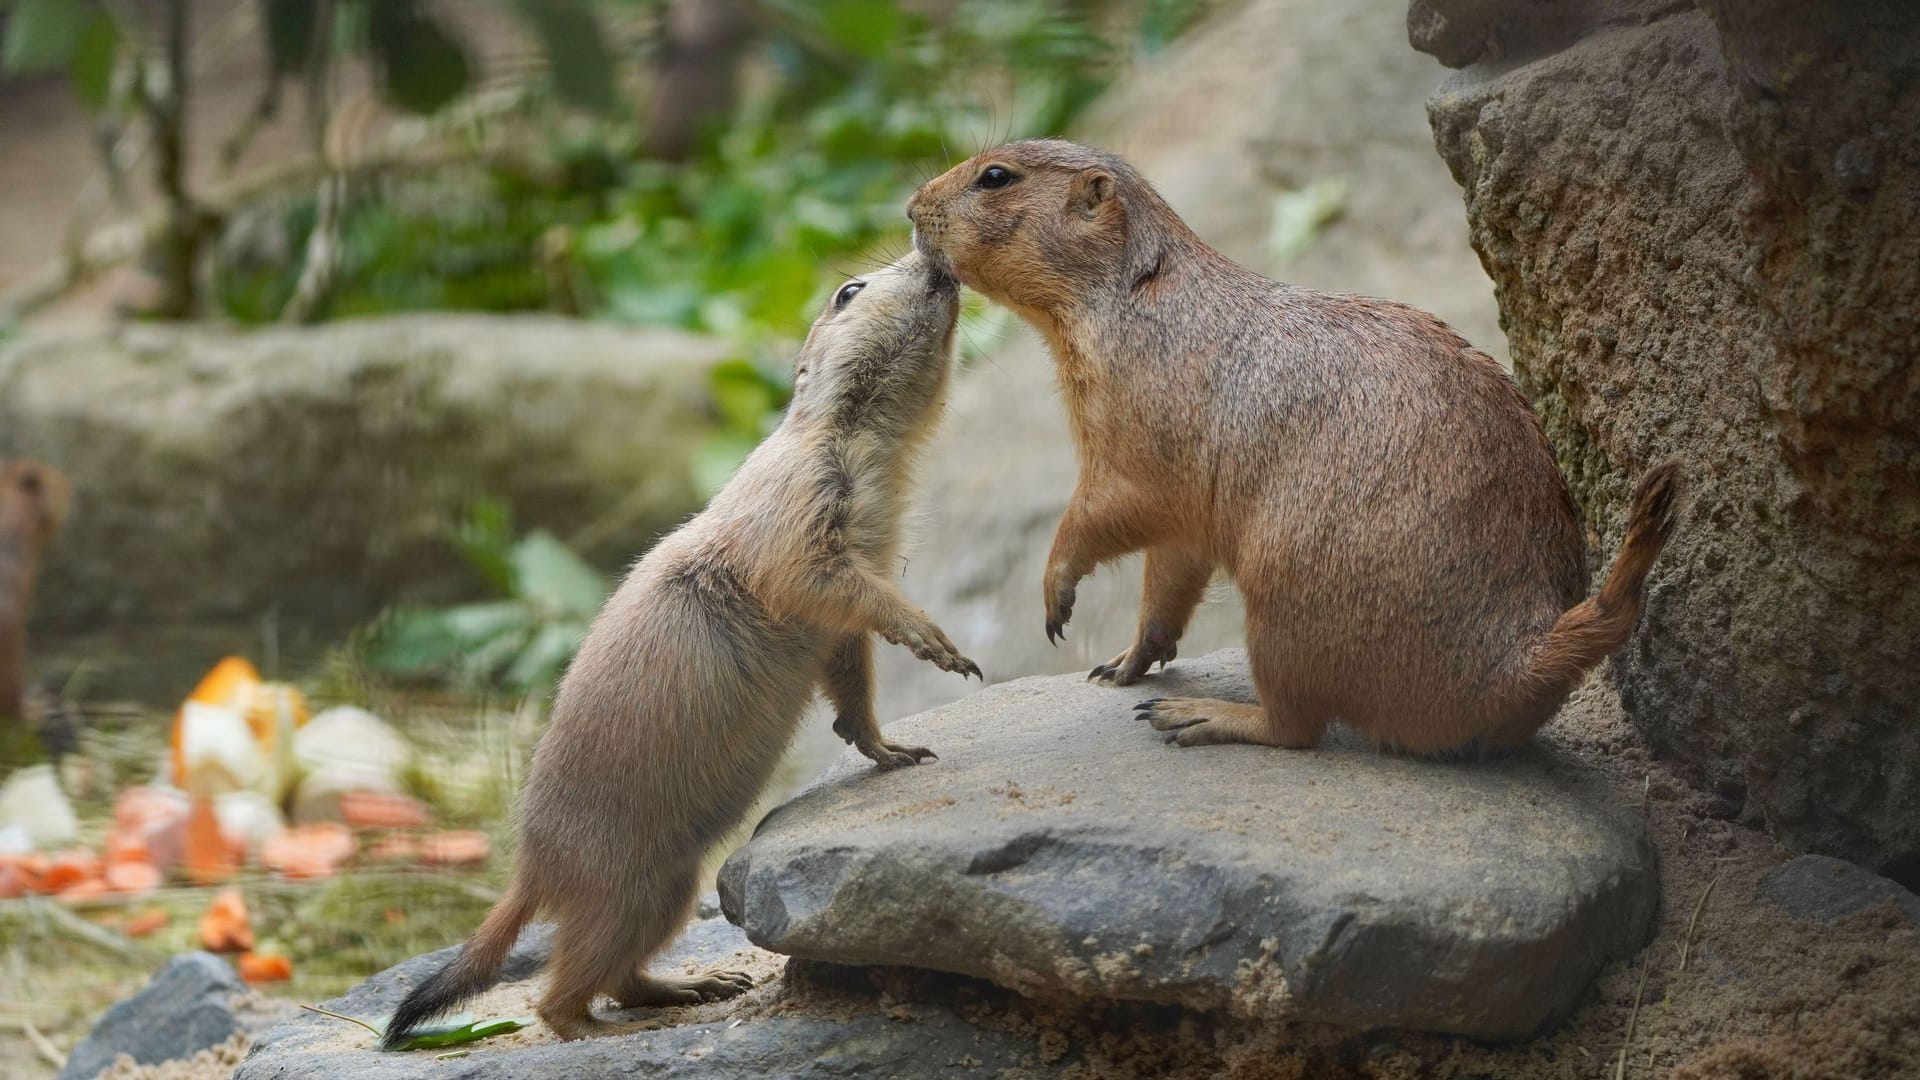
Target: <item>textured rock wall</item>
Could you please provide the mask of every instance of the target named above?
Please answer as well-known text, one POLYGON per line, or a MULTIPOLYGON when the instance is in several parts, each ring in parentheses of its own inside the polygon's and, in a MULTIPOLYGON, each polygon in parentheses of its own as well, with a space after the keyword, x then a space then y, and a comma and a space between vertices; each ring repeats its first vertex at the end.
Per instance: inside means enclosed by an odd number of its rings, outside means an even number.
POLYGON ((1700 777, 1792 843, 1870 862, 1911 881, 1920 870, 1920 452, 1920 6, 1897 2, 1605 3, 1600 0, 1415 0, 1408 15, 1413 44, 1461 70, 1428 103, 1436 145, 1464 192, 1473 243, 1496 287, 1516 373, 1537 404, 1589 520, 1605 526, 1596 558, 1610 556, 1633 479, 1662 457, 1685 459, 1693 487, 1682 535, 1658 568, 1643 628, 1613 664, 1628 712, 1659 748, 1689 761, 1700 777))

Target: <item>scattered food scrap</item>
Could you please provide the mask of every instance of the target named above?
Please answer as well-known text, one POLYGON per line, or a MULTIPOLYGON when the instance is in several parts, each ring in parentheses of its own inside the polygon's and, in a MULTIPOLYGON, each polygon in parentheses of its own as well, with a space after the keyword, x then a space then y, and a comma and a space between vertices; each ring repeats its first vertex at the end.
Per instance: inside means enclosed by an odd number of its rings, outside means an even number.
POLYGON ((418 858, 424 863, 443 865, 471 864, 486 861, 490 852, 490 843, 485 833, 471 830, 430 833, 418 841, 418 858))
POLYGON ((177 713, 172 736, 172 778, 174 785, 196 796, 210 797, 232 791, 253 790, 279 800, 293 780, 293 746, 294 732, 310 720, 305 695, 288 684, 263 682, 254 666, 243 658, 229 656, 216 665, 190 694, 177 713))
POLYGON ((199 922, 201 945, 211 952, 248 952, 255 946, 255 940, 250 915, 239 889, 228 888, 218 893, 199 922))
POLYGON ((168 926, 172 920, 169 912, 163 908, 154 908, 133 917, 124 924, 122 930, 128 937, 136 939, 146 937, 168 926))
POLYGON ((282 831, 262 845, 259 858, 263 864, 290 879, 315 879, 329 877, 358 850, 352 832, 344 825, 333 821, 300 826, 282 831))
POLYGON ((241 979, 251 984, 291 980, 293 971, 290 959, 284 955, 246 952, 238 960, 236 966, 241 979))
POLYGON ((340 817, 347 825, 359 828, 395 828, 424 827, 432 824, 432 812, 423 801, 405 795, 381 791, 355 790, 342 793, 339 799, 340 817))

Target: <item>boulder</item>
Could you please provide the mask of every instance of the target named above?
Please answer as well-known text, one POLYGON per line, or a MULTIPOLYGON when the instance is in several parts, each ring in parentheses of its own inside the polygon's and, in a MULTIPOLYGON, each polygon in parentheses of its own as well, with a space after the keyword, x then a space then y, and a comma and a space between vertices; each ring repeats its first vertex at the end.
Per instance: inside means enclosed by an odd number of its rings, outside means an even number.
POLYGON ((1627 712, 1653 745, 1791 844, 1857 860, 1913 885, 1920 876, 1920 627, 1920 178, 1920 6, 1889 0, 1660 3, 1589 0, 1415 0, 1408 15, 1414 45, 1461 69, 1428 104, 1435 144, 1464 193, 1473 243, 1494 282, 1517 376, 1537 406, 1594 534, 1596 567, 1614 552, 1634 481, 1655 462, 1677 456, 1693 481, 1679 534, 1655 570, 1642 628, 1612 663, 1627 712))
POLYGON ((196 952, 173 957, 141 992, 112 1006, 70 1054, 57 1080, 90 1080, 124 1054, 139 1064, 155 1064, 189 1057, 245 1030, 244 1021, 236 1014, 236 1000, 249 992, 227 961, 210 953, 196 952))
POLYGON ((1654 858, 1639 817, 1618 805, 1600 776, 1571 757, 1540 746, 1498 763, 1448 764, 1382 756, 1346 737, 1309 753, 1248 746, 1178 749, 1133 716, 1128 705, 1143 696, 1180 695, 1252 700, 1242 652, 1224 651, 1175 665, 1132 690, 1101 687, 1075 675, 1019 680, 892 726, 888 737, 933 747, 938 763, 882 773, 850 752, 811 788, 769 815, 719 872, 722 907, 756 945, 793 956, 845 964, 911 965, 984 978, 1039 998, 1152 1001, 1259 1021, 1309 1021, 1351 1028, 1407 1028, 1507 1041, 1537 1034, 1571 1011, 1604 963, 1633 954, 1648 937, 1659 893, 1654 858))
POLYGON ((543 526, 565 537, 594 522, 601 540, 588 553, 612 568, 698 505, 688 464, 708 426, 706 370, 729 354, 725 344, 669 331, 637 330, 550 317, 436 314, 347 321, 315 328, 251 330, 140 324, 32 335, 0 352, 0 448, 58 463, 76 487, 76 513, 49 555, 37 596, 39 621, 66 629, 120 620, 175 622, 278 612, 294 620, 356 620, 397 597, 432 599, 473 591, 478 582, 448 543, 448 533, 478 496, 502 499, 523 528, 543 526))

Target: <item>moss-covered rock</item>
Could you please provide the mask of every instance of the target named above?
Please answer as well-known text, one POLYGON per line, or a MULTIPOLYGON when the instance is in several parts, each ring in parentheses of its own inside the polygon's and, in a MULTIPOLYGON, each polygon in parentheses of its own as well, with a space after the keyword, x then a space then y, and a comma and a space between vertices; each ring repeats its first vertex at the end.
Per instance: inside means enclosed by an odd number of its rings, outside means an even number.
POLYGON ((705 372, 729 353, 722 343, 674 332, 629 329, 557 318, 424 315, 338 323, 315 329, 255 331, 140 325, 31 337, 0 353, 0 444, 60 465, 75 482, 77 512, 46 561, 37 603, 40 622, 71 628, 130 618, 164 622, 257 615, 274 608, 291 619, 353 620, 396 598, 430 599, 478 587, 446 538, 479 496, 504 500, 523 527, 543 526, 564 537, 599 521, 591 556, 613 568, 698 505, 688 463, 710 425, 705 372))

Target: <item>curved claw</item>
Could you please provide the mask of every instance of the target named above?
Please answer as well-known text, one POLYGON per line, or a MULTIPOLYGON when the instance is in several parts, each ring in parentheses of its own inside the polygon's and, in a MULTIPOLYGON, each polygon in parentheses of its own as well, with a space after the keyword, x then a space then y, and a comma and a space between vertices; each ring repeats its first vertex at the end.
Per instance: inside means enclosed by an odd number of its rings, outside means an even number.
POLYGON ((1137 710, 1150 710, 1165 699, 1160 697, 1155 697, 1136 704, 1130 707, 1137 710))
POLYGON ((885 742, 856 747, 860 752, 874 761, 876 768, 883 771, 918 765, 926 761, 938 761, 937 755, 928 748, 885 742))

